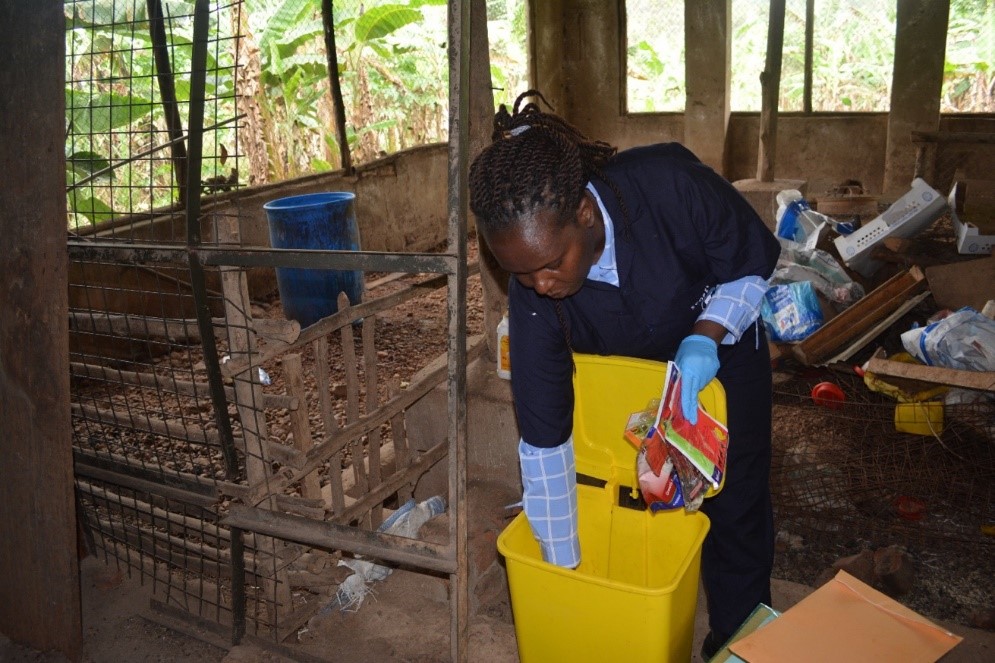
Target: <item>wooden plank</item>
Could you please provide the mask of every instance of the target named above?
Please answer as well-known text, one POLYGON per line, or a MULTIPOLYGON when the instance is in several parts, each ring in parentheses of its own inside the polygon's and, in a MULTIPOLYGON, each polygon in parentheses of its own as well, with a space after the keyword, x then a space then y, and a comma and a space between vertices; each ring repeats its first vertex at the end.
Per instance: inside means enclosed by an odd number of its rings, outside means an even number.
MULTIPOLYGON (((331 402, 331 380, 329 364, 330 359, 328 340, 325 335, 314 342, 316 384, 319 393, 321 414, 326 438, 339 428, 331 402)), ((330 496, 329 508, 332 514, 341 514, 345 507, 344 492, 342 482, 342 451, 331 455, 328 475, 330 496)))
POLYGON ((81 493, 95 500, 99 500, 133 512, 137 518, 155 526, 162 527, 162 523, 166 521, 168 529, 178 528, 181 535, 195 531, 198 537, 211 543, 210 539, 214 540, 214 546, 220 546, 223 540, 226 546, 230 539, 230 530, 220 528, 215 524, 200 518, 195 518, 164 509, 130 495, 119 494, 78 478, 76 484, 81 493))
MULTIPOLYGON (((244 503, 252 505, 257 504, 272 494, 279 492, 344 448, 356 437, 367 433, 419 400, 446 378, 448 367, 445 354, 418 372, 406 389, 395 399, 387 402, 376 411, 332 433, 326 433, 325 439, 313 448, 309 455, 309 460, 302 469, 283 473, 266 481, 251 485, 242 497, 244 503)), ((481 355, 486 348, 483 335, 477 335, 468 340, 466 356, 468 364, 481 355)))
MULTIPOLYGON (((406 435, 405 417, 402 411, 390 418, 392 443, 395 461, 395 470, 404 471, 410 464, 410 452, 406 435)), ((388 396, 389 400, 395 399, 401 390, 400 376, 394 375, 388 383, 388 396)), ((398 489, 398 499, 401 504, 412 498, 414 484, 407 484, 398 489)))
POLYGON ((222 520, 221 524, 328 550, 342 550, 386 561, 411 565, 419 568, 447 573, 452 572, 455 566, 449 547, 415 539, 393 536, 332 523, 310 520, 306 518, 233 504, 229 515, 222 520))
MULTIPOLYGON (((345 325, 340 329, 343 364, 345 375, 347 401, 346 406, 346 422, 348 426, 360 418, 359 390, 359 380, 354 338, 352 325, 345 325)), ((356 484, 361 493, 366 493, 369 489, 364 462, 363 436, 358 436, 349 443, 351 462, 356 484)), ((349 308, 349 302, 345 293, 340 293, 338 299, 339 312, 347 312, 349 308)), ((367 527, 372 529, 371 519, 366 517, 367 527)))
POLYGON ((220 447, 220 436, 216 431, 204 429, 199 422, 192 422, 190 426, 152 418, 147 412, 140 413, 116 408, 109 409, 76 403, 71 403, 72 414, 94 423, 104 424, 132 430, 150 433, 174 439, 183 440, 214 447, 220 447))
POLYGON ((897 274, 824 325, 799 344, 795 345, 792 351, 795 357, 805 365, 814 365, 820 363, 828 357, 836 350, 859 336, 896 310, 910 297, 925 289, 925 276, 920 268, 913 266, 910 270, 897 274))
MULTIPOLYGON (((208 383, 177 380, 174 375, 165 376, 144 372, 127 371, 116 368, 81 362, 70 362, 71 374, 75 377, 90 378, 145 387, 159 391, 210 400, 210 387, 208 383)), ((293 410, 298 408, 298 400, 283 394, 268 394, 264 395, 263 405, 267 408, 279 408, 293 410)), ((225 389, 226 397, 230 400, 234 400, 234 390, 226 385, 225 389)))
MULTIPOLYGON (((302 407, 290 413, 290 427, 294 440, 294 448, 300 452, 302 457, 314 446, 311 434, 301 356, 296 353, 290 353, 283 357, 282 363, 289 393, 302 403, 302 407)), ((300 479, 300 495, 306 499, 320 499, 321 495, 317 472, 311 472, 300 479)))
POLYGON ((784 36, 785 0, 770 0, 770 6, 765 69, 760 73, 762 102, 760 125, 760 138, 758 154, 757 179, 761 182, 773 182, 775 177, 778 108, 784 36))
POLYGON ((911 131, 911 136, 913 141, 942 143, 962 143, 985 144, 995 144, 995 132, 958 132, 936 131, 929 132, 925 131, 911 131))
POLYGON ((971 389, 995 392, 995 371, 970 371, 892 361, 884 358, 884 351, 880 348, 867 363, 864 369, 878 375, 904 378, 971 389))
MULTIPOLYGON (((69 330, 77 332, 94 332, 130 338, 160 338, 176 343, 195 343, 201 340, 197 318, 172 319, 132 314, 113 314, 103 310, 75 309, 69 312, 69 330)), ((253 321, 256 334, 264 340, 286 344, 294 342, 300 334, 300 324, 296 321, 281 319, 259 319, 253 321)), ((217 327, 227 327, 228 321, 224 318, 212 318, 212 324, 217 327)))
MULTIPOLYGON (((233 376, 236 398, 235 402, 241 424, 247 477, 250 485, 271 479, 271 461, 265 445, 268 437, 263 401, 262 385, 257 370, 250 370, 233 376)), ((229 351, 232 361, 248 361, 251 369, 252 358, 256 353, 256 343, 246 274, 242 268, 221 265, 220 271, 224 301, 225 315, 229 323, 228 330, 229 351)), ((285 570, 276 573, 263 582, 264 592, 273 598, 273 606, 267 606, 270 621, 275 624, 284 608, 292 605, 292 597, 285 570)), ((238 219, 231 217, 221 217, 217 224, 219 237, 224 243, 240 245, 238 219)), ((284 545, 281 541, 258 537, 256 543, 259 550, 271 551, 278 557, 284 545)))
MULTIPOLYGON (((267 437, 267 427, 263 410, 263 394, 257 371, 249 371, 248 375, 240 374, 234 379, 235 401, 243 433, 242 437, 246 456, 246 470, 250 484, 264 480, 270 475, 269 460, 263 444, 267 437)), ((256 350, 256 338, 249 313, 251 305, 248 293, 247 278, 243 270, 237 267, 224 266, 220 268, 225 311, 229 325, 227 329, 231 361, 250 361, 256 350)), ((235 245, 240 243, 237 219, 229 217, 218 218, 218 236, 223 242, 235 245)))
POLYGON ((891 326, 896 321, 911 310, 929 296, 930 292, 926 291, 906 301, 890 315, 883 319, 839 353, 822 363, 829 364, 845 361, 849 359, 891 326))
MULTIPOLYGON (((366 393, 365 400, 365 411, 367 415, 376 410, 379 405, 379 390, 377 376, 377 355, 375 345, 375 316, 369 316, 363 319, 362 332, 362 339, 366 393)), ((381 477, 381 461, 382 427, 377 427, 368 436, 367 447, 369 486, 374 487, 380 484, 381 477)), ((382 505, 378 504, 371 511, 371 527, 377 527, 383 521, 382 505)))
POLYGON ((377 288, 407 276, 413 276, 417 274, 411 274, 407 272, 395 272, 370 282, 366 284, 365 289, 367 292, 377 288))

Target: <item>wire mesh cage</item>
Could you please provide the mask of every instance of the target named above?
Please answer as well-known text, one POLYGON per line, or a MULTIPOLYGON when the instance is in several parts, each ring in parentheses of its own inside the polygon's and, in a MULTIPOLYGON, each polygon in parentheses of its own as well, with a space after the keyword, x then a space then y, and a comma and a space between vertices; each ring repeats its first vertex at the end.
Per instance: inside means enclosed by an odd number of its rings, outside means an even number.
MULTIPOLYGON (((942 404, 950 389, 934 384, 926 402, 933 402, 934 421, 908 415, 909 405, 872 388, 857 373, 823 369, 811 369, 788 375, 775 387, 774 426, 771 488, 777 525, 783 536, 800 536, 805 545, 788 546, 779 554, 780 574, 811 585, 835 561, 863 550, 895 545, 912 552, 923 569, 935 578, 951 580, 982 559, 979 574, 989 573, 995 541, 986 531, 995 521, 995 402, 979 394, 942 404), (843 397, 820 395, 819 384, 833 383, 843 397)), ((946 619, 958 609, 956 605, 937 606, 935 595, 918 607, 927 612, 944 609, 946 619)))
MULTIPOLYGON (((271 248, 259 197, 241 194, 260 179, 259 152, 242 148, 257 136, 259 57, 247 35, 249 22, 242 2, 155 0, 74 0, 66 2, 67 162, 71 389, 74 459, 80 509, 91 546, 153 583, 153 605, 228 626, 235 642, 246 633, 281 642, 297 631, 329 597, 336 545, 315 549, 288 542, 287 523, 312 532, 316 524, 373 530, 383 522, 384 511, 411 497, 415 480, 450 451, 446 438, 425 449, 411 448, 406 437, 405 410, 448 377, 446 362, 400 373, 396 354, 377 347, 401 348, 413 333, 445 354, 466 330, 405 319, 394 330, 376 322, 398 305, 419 297, 443 319, 459 311, 451 277, 465 265, 465 256, 364 256, 344 266, 342 252, 317 250, 292 253, 271 248), (382 275, 365 281, 382 296, 340 297, 304 328, 265 293, 280 268, 347 269, 382 275), (408 279, 424 273, 440 273, 430 279, 408 279)), ((386 558, 440 571, 458 568, 448 546, 434 544, 414 549, 384 541, 386 558)), ((320 14, 312 3, 285 2, 277 14, 287 21, 304 11, 309 19, 298 27, 307 42, 298 66, 324 57, 320 14)))

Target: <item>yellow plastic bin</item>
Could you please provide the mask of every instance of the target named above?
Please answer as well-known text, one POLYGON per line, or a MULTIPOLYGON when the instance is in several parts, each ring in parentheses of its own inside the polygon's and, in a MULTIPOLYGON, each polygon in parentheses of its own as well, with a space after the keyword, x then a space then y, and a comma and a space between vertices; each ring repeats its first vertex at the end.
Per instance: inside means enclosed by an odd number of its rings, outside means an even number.
MULTIPOLYGON (((521 663, 632 661, 690 661, 699 580, 701 547, 710 525, 703 513, 687 513, 682 509, 656 513, 644 510, 636 496, 635 448, 622 436, 629 414, 644 409, 649 400, 660 397, 666 364, 629 358, 575 355, 575 407, 573 432, 578 475, 579 528, 582 562, 575 571, 545 563, 523 512, 515 517, 499 536, 496 546, 505 558, 521 663)), ((726 423, 725 393, 718 381, 713 380, 700 395, 703 407, 719 421, 726 423)))

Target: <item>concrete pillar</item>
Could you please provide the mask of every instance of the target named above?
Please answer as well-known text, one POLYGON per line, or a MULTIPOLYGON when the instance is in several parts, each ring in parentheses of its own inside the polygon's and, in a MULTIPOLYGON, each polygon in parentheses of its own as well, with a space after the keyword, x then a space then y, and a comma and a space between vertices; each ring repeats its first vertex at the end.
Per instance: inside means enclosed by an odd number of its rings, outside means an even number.
POLYGON ((686 98, 684 144, 716 172, 724 173, 726 137, 730 112, 729 88, 730 82, 731 22, 731 0, 700 0, 685 3, 686 98))
POLYGON ((915 162, 915 147, 911 141, 911 131, 936 131, 939 126, 940 98, 942 83, 949 9, 949 0, 899 0, 897 7, 897 20, 893 82, 889 115, 883 191, 885 198, 896 198, 907 191, 913 177, 915 162))
POLYGON ((540 2, 529 2, 530 69, 532 86, 540 91, 562 116, 569 111, 568 97, 568 83, 575 72, 570 72, 563 62, 565 46, 564 41, 567 30, 562 21, 564 2, 560 0, 547 0, 540 2))
POLYGON ((0 631, 14 641, 41 651, 55 650, 74 660, 80 655, 82 636, 69 404, 68 329, 64 133, 65 18, 62 0, 40 0, 29 3, 4 3, 0 16, 4 53, 0 69, 0 171, 4 172, 3 194, 0 198, 0 235, 5 243, 0 259, 0 533, 0 631))
POLYGON ((623 52, 625 44, 618 3, 613 0, 544 0, 533 3, 534 55, 536 63, 536 84, 553 106, 557 114, 566 119, 590 138, 609 141, 616 130, 624 96, 624 81, 621 77, 623 52))

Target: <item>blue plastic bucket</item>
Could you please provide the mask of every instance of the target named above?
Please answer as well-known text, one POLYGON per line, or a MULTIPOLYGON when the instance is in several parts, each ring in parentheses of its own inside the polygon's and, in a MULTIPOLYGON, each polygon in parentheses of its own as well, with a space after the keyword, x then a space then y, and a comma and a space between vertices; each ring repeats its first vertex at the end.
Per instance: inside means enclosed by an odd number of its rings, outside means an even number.
MULTIPOLYGON (((355 214, 355 194, 348 192, 326 192, 282 198, 265 203, 271 246, 277 248, 339 250, 360 250, 359 232, 355 214)), ((340 292, 345 292, 352 304, 360 303, 363 290, 363 272, 359 270, 344 271, 316 269, 276 268, 276 274, 281 301, 286 317, 298 321, 302 327, 306 327, 338 310, 337 299, 340 292)))

